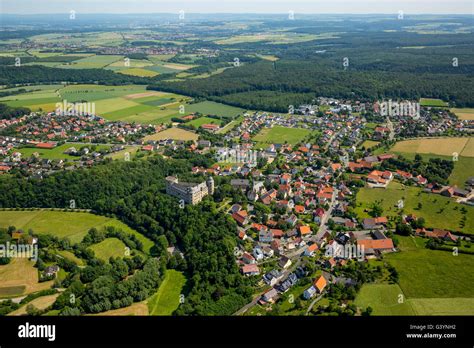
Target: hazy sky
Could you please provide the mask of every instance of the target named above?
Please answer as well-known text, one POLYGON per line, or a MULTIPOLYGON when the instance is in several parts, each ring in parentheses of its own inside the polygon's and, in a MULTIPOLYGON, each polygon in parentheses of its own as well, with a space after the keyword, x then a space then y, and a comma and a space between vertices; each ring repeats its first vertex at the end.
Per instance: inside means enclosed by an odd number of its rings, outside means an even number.
POLYGON ((85 0, 0 0, 0 7, 1 13, 33 14, 58 13, 66 13, 72 10, 81 13, 176 13, 182 10, 189 13, 287 13, 292 10, 296 13, 396 13, 401 10, 408 14, 473 14, 474 8, 474 0, 217 0, 85 0))

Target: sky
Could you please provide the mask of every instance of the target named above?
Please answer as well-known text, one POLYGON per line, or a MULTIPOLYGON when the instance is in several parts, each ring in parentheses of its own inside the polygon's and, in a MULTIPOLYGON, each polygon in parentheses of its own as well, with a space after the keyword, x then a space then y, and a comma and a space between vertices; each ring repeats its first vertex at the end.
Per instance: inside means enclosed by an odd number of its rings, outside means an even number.
POLYGON ((397 13, 401 11, 407 14, 474 14, 474 0, 216 0, 69 0, 0 0, 0 12, 10 14, 38 14, 69 13, 72 9, 78 13, 177 13, 182 10, 188 13, 287 13, 292 10, 295 14, 332 13, 361 14, 386 13, 397 13))

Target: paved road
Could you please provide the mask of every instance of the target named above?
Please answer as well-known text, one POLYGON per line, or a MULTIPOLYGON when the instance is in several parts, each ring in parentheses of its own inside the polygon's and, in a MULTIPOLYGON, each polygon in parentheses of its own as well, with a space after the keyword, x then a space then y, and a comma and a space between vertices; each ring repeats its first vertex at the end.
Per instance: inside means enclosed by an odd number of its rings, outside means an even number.
POLYGON ((318 231, 316 235, 316 240, 320 241, 327 230, 327 228, 326 224, 329 219, 330 218, 335 205, 337 196, 339 191, 336 189, 334 189, 333 197, 332 197, 329 208, 324 215, 321 220, 320 226, 318 231))
POLYGON ((389 136, 389 140, 393 140, 394 138, 395 133, 394 130, 393 124, 388 116, 387 117, 387 129, 388 127, 390 131, 389 136))
POLYGON ((324 293, 322 294, 314 300, 311 303, 307 310, 305 315, 308 315, 311 310, 316 303, 324 296, 324 293))

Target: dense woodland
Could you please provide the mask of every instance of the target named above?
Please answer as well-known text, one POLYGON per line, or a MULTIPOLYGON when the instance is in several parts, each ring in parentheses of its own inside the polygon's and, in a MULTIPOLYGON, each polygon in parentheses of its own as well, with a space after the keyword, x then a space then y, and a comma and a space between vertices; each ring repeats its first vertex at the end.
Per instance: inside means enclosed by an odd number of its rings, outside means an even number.
POLYGON ((156 85, 150 85, 148 89, 165 90, 197 97, 204 97, 239 107, 251 109, 266 109, 270 111, 285 112, 289 106, 304 102, 309 102, 317 96, 322 96, 338 98, 351 98, 355 97, 365 100, 373 100, 387 98, 395 98, 418 99, 422 97, 432 97, 454 102, 459 106, 474 106, 474 79, 468 75, 402 72, 385 71, 383 67, 378 70, 357 70, 355 66, 344 70, 341 56, 339 68, 329 66, 323 61, 318 59, 308 60, 282 60, 275 63, 264 61, 253 64, 243 65, 237 68, 227 70, 220 74, 204 79, 192 79, 181 82, 162 82, 156 85))
POLYGON ((146 160, 127 162, 115 162, 85 170, 58 173, 42 180, 25 180, 20 177, 0 177, 0 191, 4 193, 0 198, 0 207, 66 207, 71 199, 75 199, 77 207, 93 209, 96 213, 117 217, 138 231, 146 235, 156 243, 158 255, 163 255, 164 245, 177 245, 186 256, 185 270, 188 276, 189 291, 185 303, 177 310, 182 314, 231 314, 248 301, 252 291, 240 274, 232 252, 236 244, 235 231, 235 224, 227 215, 218 213, 215 203, 208 199, 199 205, 180 208, 177 201, 164 193, 164 177, 171 174, 176 175, 184 174, 190 171, 191 164, 184 161, 166 161, 156 157, 146 160))
POLYGON ((142 78, 115 73, 111 71, 102 69, 69 69, 53 68, 37 65, 16 67, 11 65, 0 65, 0 84, 5 85, 35 83, 56 83, 60 82, 83 83, 94 83, 111 85, 134 84, 144 84, 147 82, 142 78))

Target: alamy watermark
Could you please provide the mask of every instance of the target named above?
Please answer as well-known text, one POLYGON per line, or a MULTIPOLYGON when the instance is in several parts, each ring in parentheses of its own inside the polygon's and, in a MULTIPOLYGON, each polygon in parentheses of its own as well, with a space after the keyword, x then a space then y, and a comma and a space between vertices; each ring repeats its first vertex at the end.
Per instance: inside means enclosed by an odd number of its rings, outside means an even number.
POLYGON ((95 103, 85 102, 79 103, 81 102, 71 103, 66 100, 61 101, 63 102, 56 103, 55 108, 56 106, 56 114, 61 116, 72 115, 91 116, 95 115, 95 103))
POLYGON ((259 151, 254 150, 242 149, 238 144, 235 149, 230 149, 218 155, 218 161, 226 163, 243 163, 248 164, 256 167, 259 155, 259 151))
POLYGON ((31 244, 21 244, 11 243, 7 241, 5 244, 0 244, 0 257, 11 258, 24 258, 31 259, 37 262, 38 258, 38 244, 29 245, 31 244))
POLYGON ((365 250, 364 245, 360 245, 348 243, 344 245, 338 244, 338 247, 330 247, 326 248, 325 253, 325 257, 330 257, 346 259, 357 259, 361 261, 364 260, 365 254, 365 250))
POLYGON ((420 116, 420 103, 416 102, 404 101, 394 101, 390 100, 375 103, 374 107, 374 111, 379 113, 383 116, 404 116, 411 117, 417 120, 420 116))

